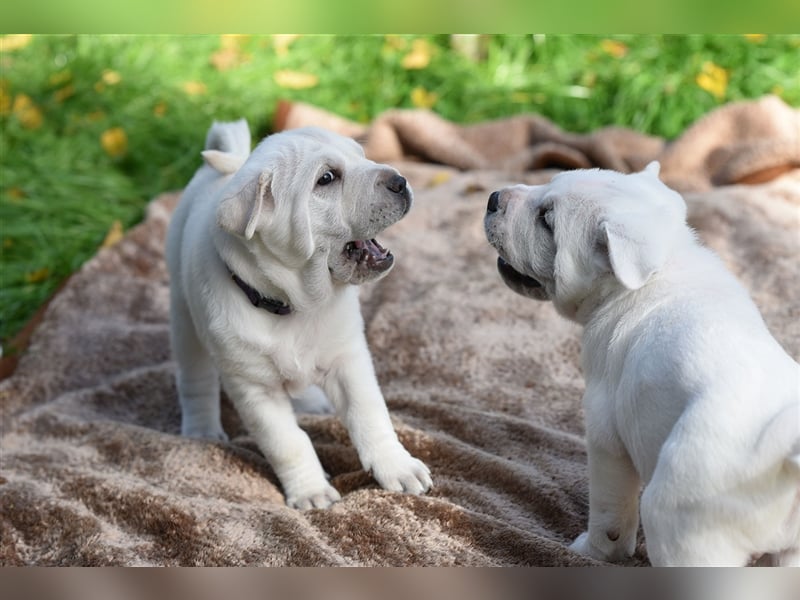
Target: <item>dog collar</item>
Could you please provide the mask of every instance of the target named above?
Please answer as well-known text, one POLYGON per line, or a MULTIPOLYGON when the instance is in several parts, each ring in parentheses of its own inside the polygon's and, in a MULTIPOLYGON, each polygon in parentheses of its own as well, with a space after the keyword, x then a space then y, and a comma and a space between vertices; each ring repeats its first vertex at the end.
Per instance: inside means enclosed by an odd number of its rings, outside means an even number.
POLYGON ((291 306, 273 298, 266 297, 253 288, 245 282, 226 265, 232 279, 245 294, 249 300, 255 307, 264 309, 273 314, 280 315, 289 315, 292 311, 291 306))

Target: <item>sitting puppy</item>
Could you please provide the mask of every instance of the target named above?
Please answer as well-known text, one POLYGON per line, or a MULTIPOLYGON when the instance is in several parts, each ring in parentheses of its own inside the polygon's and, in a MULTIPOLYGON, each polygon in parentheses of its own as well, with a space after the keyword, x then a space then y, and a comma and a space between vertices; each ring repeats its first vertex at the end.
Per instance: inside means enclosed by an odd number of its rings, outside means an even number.
POLYGON ((642 485, 641 515, 649 557, 653 565, 744 565, 755 556, 767 554, 774 564, 800 563, 800 368, 771 336, 751 298, 713 253, 699 244, 687 224, 684 199, 659 181, 657 161, 640 173, 628 175, 602 170, 569 171, 557 176, 548 185, 511 187, 491 193, 485 218, 485 235, 499 254, 498 270, 510 289, 533 299, 552 300, 560 314, 584 326, 582 356, 586 387, 584 398, 589 468, 589 525, 570 548, 597 559, 616 561, 634 553, 639 519, 639 492, 642 485))
POLYGON ((167 239, 167 259, 171 280, 171 331, 184 436, 227 440, 220 421, 220 380, 245 424, 279 478, 289 506, 301 509, 327 507, 341 497, 329 483, 308 436, 296 425, 291 398, 320 399, 322 387, 346 425, 363 466, 385 489, 420 494, 432 486, 428 468, 410 455, 397 439, 377 380, 365 337, 356 285, 384 277, 393 265, 393 255, 372 238, 408 213, 413 193, 396 169, 369 161, 356 141, 314 127, 270 135, 250 153, 250 132, 245 121, 214 124, 208 133, 203 157, 205 162, 188 185, 170 223, 167 239))

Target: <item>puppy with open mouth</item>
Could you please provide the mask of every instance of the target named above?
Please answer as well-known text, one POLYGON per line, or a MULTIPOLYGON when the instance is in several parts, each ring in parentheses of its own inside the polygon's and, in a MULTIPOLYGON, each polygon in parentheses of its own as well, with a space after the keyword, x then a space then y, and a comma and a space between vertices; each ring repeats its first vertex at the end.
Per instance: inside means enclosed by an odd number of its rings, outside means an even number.
POLYGON ((653 565, 743 565, 764 554, 773 564, 800 565, 800 367, 773 338, 747 292, 712 252, 700 245, 687 223, 684 198, 659 181, 659 163, 651 163, 643 172, 629 175, 597 169, 564 172, 545 185, 508 187, 490 194, 484 225, 488 241, 498 252, 498 270, 509 288, 529 298, 551 300, 559 313, 583 326, 582 362, 586 385, 584 397, 589 476, 589 529, 573 542, 571 549, 598 559, 616 561, 633 554, 640 514, 649 558, 653 565))
POLYGON ((432 486, 428 468, 401 445, 392 426, 366 342, 357 285, 382 278, 392 269, 395 257, 374 238, 408 213, 414 196, 405 179, 393 168, 367 160, 356 141, 318 128, 303 128, 269 136, 251 152, 249 126, 243 121, 213 124, 207 135, 202 165, 186 188, 168 228, 166 253, 171 282, 171 334, 184 436, 227 440, 220 421, 220 382, 282 484, 288 506, 302 509, 327 507, 341 497, 331 486, 309 439, 294 418, 293 401, 320 408, 328 398, 346 426, 362 464, 383 488, 420 495, 432 486))

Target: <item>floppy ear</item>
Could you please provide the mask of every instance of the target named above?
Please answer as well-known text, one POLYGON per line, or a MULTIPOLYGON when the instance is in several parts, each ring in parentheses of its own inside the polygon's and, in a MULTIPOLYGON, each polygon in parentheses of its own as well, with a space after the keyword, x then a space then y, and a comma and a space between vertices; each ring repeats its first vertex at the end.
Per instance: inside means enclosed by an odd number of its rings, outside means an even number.
POLYGON ((228 152, 224 152, 217 150, 206 150, 201 153, 205 162, 221 174, 226 175, 233 173, 241 167, 247 159, 247 155, 236 154, 228 152))
POLYGON ((648 228, 645 223, 637 222, 642 220, 634 217, 621 220, 607 221, 600 224, 601 247, 606 249, 611 269, 618 281, 627 288, 633 290, 640 289, 658 269, 663 266, 667 256, 668 244, 666 237, 653 231, 652 225, 648 228), (645 225, 644 231, 640 228, 645 225))
POLYGON ((617 280, 627 288, 633 290, 641 288, 666 262, 673 246, 685 224, 686 205, 681 195, 667 187, 659 179, 660 165, 659 161, 652 161, 639 173, 625 176, 632 186, 625 196, 616 198, 610 210, 600 224, 599 243, 602 252, 607 253, 607 261, 617 280))
POLYGON ((274 199, 271 193, 271 173, 260 173, 258 178, 245 185, 236 193, 223 199, 217 210, 217 222, 223 230, 248 240, 253 237, 263 211, 274 209, 274 199))
POLYGON ((291 225, 289 229, 291 237, 292 250, 295 255, 307 260, 313 255, 315 248, 311 220, 311 207, 307 200, 298 199, 291 203, 291 211, 290 215, 291 225))

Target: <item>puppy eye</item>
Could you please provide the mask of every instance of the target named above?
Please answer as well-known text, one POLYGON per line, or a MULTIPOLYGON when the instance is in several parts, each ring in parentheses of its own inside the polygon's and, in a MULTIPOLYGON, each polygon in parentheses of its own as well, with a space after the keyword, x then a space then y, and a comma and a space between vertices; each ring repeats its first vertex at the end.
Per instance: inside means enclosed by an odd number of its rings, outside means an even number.
POLYGON ((335 172, 331 170, 328 170, 318 179, 317 184, 321 186, 329 185, 331 183, 336 180, 337 176, 335 172))

